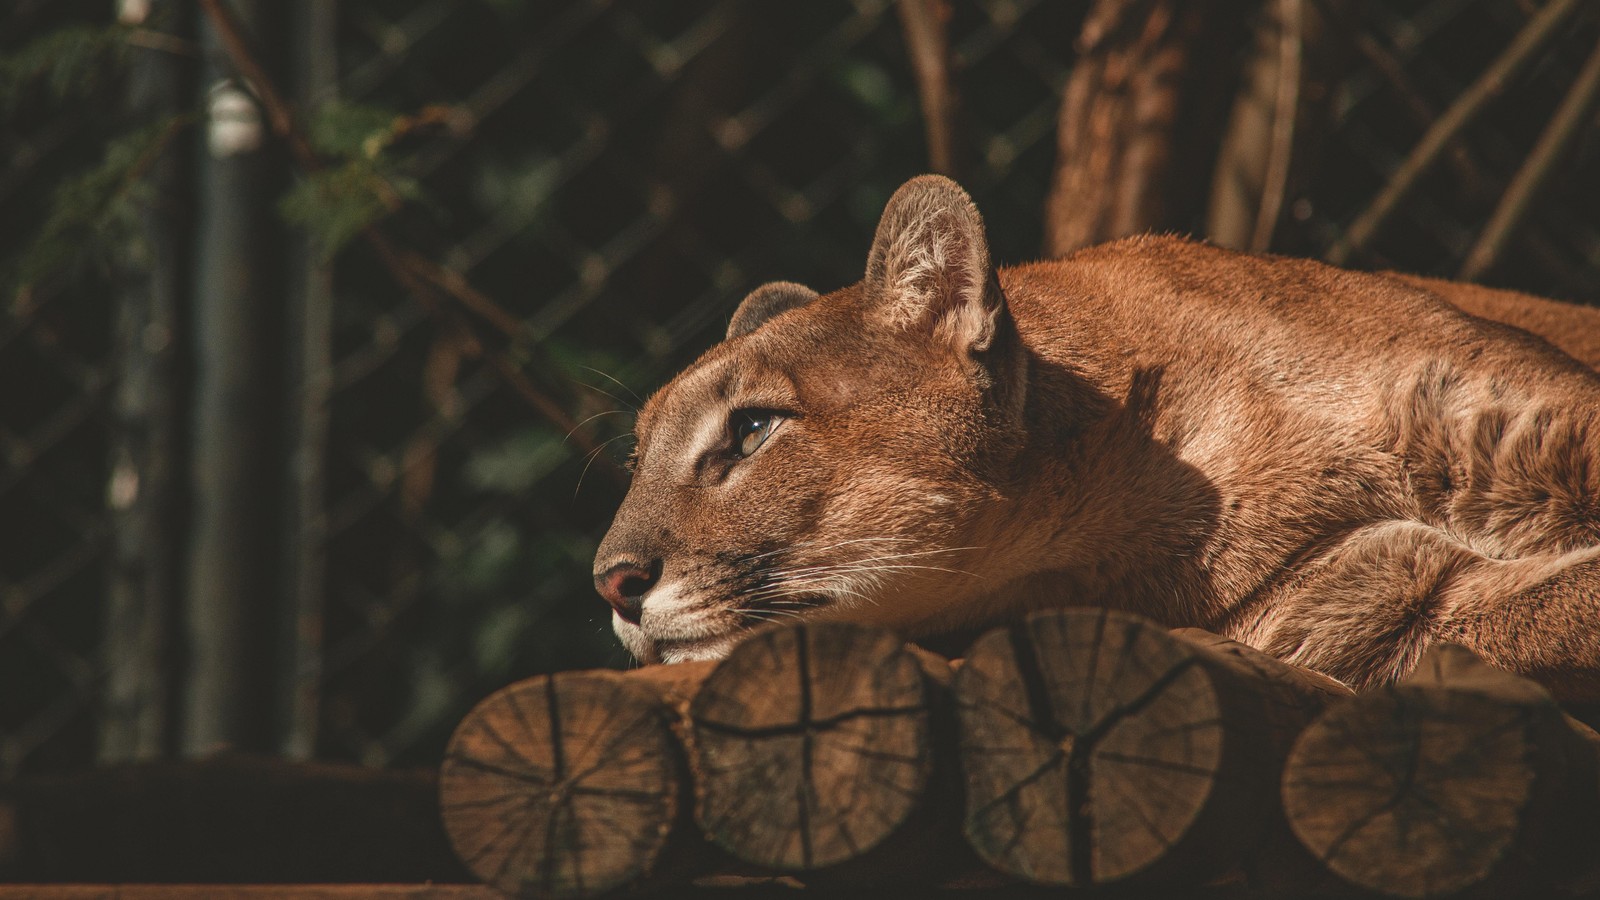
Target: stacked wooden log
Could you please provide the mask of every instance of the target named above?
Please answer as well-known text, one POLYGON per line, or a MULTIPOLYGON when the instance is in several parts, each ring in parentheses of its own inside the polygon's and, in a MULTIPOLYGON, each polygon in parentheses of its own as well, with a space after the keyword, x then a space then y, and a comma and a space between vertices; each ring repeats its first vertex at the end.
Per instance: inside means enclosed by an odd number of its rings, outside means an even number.
POLYGON ((1331 708, 1300 735, 1288 758, 1282 781, 1283 804, 1296 837, 1328 870, 1350 884, 1399 896, 1553 897, 1592 894, 1600 882, 1600 783, 1597 779, 1600 738, 1586 726, 1565 716, 1545 691, 1535 683, 1489 667, 1463 648, 1445 645, 1431 650, 1410 678, 1331 708))
POLYGON ((626 887, 667 886, 707 876, 792 876, 809 885, 1032 883, 1075 887, 1232 884, 1250 895, 1539 896, 1592 889, 1600 845, 1600 738, 1564 716, 1543 690, 1447 646, 1431 651, 1410 681, 1355 697, 1342 684, 1216 636, 1101 609, 1047 611, 982 637, 954 664, 873 629, 826 621, 758 632, 718 663, 555 674, 514 685, 485 700, 458 728, 440 775, 445 831, 475 875, 512 895, 588 898, 626 887))

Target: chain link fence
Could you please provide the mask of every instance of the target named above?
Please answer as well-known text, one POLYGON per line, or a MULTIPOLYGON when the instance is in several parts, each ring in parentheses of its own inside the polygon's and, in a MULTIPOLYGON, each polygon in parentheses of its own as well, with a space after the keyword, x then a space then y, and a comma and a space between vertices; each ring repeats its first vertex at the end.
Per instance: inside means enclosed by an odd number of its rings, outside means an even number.
MULTIPOLYGON (((454 328, 359 242, 328 258, 285 238, 290 309, 270 337, 278 342, 278 505, 264 510, 275 558, 266 628, 257 633, 276 672, 259 749, 385 764, 435 762, 451 727, 475 699, 511 679, 564 668, 625 664, 588 577, 591 553, 622 493, 606 466, 528 404, 529 390, 555 398, 612 459, 625 454, 633 406, 719 336, 740 296, 761 282, 783 277, 826 289, 857 279, 878 211, 898 183, 926 168, 923 125, 901 25, 890 0, 820 0, 810 3, 439 0, 304 2, 281 28, 275 66, 306 107, 385 121, 392 180, 417 189, 386 222, 400 241, 494 299, 493 311, 454 328), (506 380, 498 359, 526 374, 523 386, 506 380), (484 323, 504 313, 511 337, 484 323)), ((0 511, 0 773, 57 768, 178 747, 190 612, 162 607, 158 653, 172 676, 147 695, 168 708, 134 750, 107 751, 103 731, 121 693, 111 645, 126 638, 106 599, 129 565, 114 537, 140 473, 119 464, 128 425, 127 350, 182 338, 142 320, 132 345, 117 285, 128 261, 80 263, 11 296, 0 334, 0 511)), ((1278 242, 1285 251, 1321 256, 1384 182, 1430 122, 1485 68, 1529 15, 1528 3, 1435 1, 1361 6, 1339 34, 1351 51, 1314 178, 1289 204, 1278 242)), ((994 0, 951 6, 952 66, 962 94, 961 179, 984 209, 997 261, 1035 259, 1055 154, 1056 119, 1084 10, 1079 4, 994 0)), ((1594 17, 1577 20, 1407 203, 1361 263, 1450 275, 1596 41, 1594 17)), ((0 257, 27 247, 66 174, 97 164, 125 103, 114 82, 91 87, 80 104, 32 100, 13 107, 0 146, 0 257)), ((1600 297, 1600 167, 1591 130, 1494 280, 1575 301, 1600 297)), ((0 55, 64 25, 98 25, 90 5, 24 2, 0 19, 0 55)), ((190 402, 182 353, 171 403, 190 402)), ((178 29, 173 54, 204 52, 178 29)), ((163 520, 183 527, 183 502, 163 520)))

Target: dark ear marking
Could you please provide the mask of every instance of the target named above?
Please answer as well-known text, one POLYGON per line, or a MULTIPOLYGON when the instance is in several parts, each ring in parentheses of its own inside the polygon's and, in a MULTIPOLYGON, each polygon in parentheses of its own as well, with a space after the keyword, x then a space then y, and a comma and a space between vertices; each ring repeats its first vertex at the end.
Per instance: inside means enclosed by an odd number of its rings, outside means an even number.
POLYGON ((726 338, 731 339, 753 331, 768 320, 781 313, 807 304, 819 296, 817 292, 801 284, 781 281, 764 284, 752 291, 741 303, 734 314, 727 330, 726 338))

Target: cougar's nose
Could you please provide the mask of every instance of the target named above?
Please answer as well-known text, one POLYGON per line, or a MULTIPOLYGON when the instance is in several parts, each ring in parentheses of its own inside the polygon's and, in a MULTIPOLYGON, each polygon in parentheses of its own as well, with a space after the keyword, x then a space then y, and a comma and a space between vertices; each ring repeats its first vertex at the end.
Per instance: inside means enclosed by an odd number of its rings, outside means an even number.
POLYGON ((631 563, 620 563, 595 576, 596 590, 625 621, 635 624, 639 623, 642 612, 644 597, 659 579, 661 569, 660 562, 647 567, 631 563))

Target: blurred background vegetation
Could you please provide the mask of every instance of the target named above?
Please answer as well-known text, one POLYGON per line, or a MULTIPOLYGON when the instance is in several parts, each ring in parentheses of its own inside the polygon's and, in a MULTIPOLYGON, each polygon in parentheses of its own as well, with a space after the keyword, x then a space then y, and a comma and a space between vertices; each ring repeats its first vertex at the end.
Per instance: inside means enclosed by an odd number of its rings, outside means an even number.
POLYGON ((1576 0, 1419 0, 1372 5, 1326 0, 1044 2, 624 0, 14 0, 0 21, 0 631, 0 776, 233 749, 381 764, 436 763, 450 729, 474 701, 513 679, 565 668, 626 665, 589 578, 591 553, 621 495, 632 408, 719 336, 743 293, 779 277, 829 289, 857 279, 881 204, 902 180, 932 168, 957 175, 985 212, 997 261, 1020 262, 1133 231, 1177 230, 1235 246, 1486 281, 1586 303, 1600 295, 1600 151, 1595 138, 1600 13, 1576 0))

